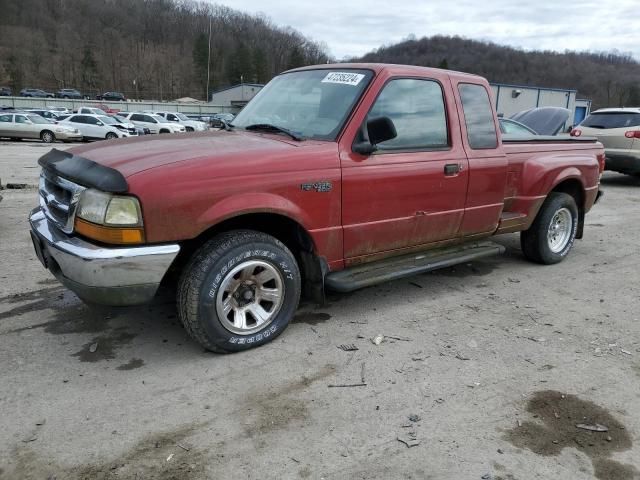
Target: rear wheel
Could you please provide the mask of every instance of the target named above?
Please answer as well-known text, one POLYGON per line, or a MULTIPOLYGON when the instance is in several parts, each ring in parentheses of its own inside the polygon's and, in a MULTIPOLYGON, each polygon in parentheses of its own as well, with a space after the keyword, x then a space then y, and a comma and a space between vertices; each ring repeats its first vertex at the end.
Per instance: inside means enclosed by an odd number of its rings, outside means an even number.
POLYGON ((42 142, 47 143, 53 143, 55 140, 55 135, 50 131, 44 130, 46 131, 41 132, 40 139, 41 137, 42 142))
POLYGON ((169 130, 163 129, 162 129, 158 132, 161 134, 168 134, 170 133, 169 130))
POLYGON ((186 127, 186 132, 192 132, 195 130, 191 127, 186 127))
POLYGON ((209 241, 199 249, 186 266, 179 281, 178 290, 178 310, 180 318, 190 336, 208 350, 220 353, 241 351, 267 343, 276 337, 287 327, 297 308, 301 290, 301 277, 295 258, 285 245, 270 235, 250 230, 238 230, 222 234, 209 241))
POLYGON ((543 264, 554 264, 563 260, 568 254, 574 243, 578 225, 578 208, 573 197, 565 193, 553 192, 546 199, 531 227, 521 233, 521 246, 524 254, 529 260, 543 264))

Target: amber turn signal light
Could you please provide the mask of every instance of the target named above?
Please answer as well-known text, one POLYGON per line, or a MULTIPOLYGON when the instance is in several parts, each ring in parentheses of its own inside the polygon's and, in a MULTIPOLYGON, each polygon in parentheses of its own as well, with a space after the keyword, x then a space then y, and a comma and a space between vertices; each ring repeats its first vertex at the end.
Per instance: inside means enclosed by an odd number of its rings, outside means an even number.
POLYGON ((79 218, 75 218, 75 231, 80 234, 88 238, 107 244, 127 245, 144 243, 145 240, 143 227, 111 227, 98 225, 79 218))

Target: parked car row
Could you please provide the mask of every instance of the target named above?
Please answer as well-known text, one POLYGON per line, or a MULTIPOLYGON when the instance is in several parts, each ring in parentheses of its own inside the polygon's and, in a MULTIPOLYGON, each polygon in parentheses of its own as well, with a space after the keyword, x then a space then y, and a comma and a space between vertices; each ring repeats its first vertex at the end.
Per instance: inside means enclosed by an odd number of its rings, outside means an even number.
MULTIPOLYGON (((91 99, 94 95, 82 94, 79 90, 72 88, 64 88, 60 89, 54 93, 45 91, 45 90, 33 88, 25 88, 19 91, 19 96, 23 97, 46 98, 77 99, 91 99)), ((121 92, 106 92, 102 94, 96 95, 94 99, 108 101, 126 101, 126 97, 121 92)), ((14 96, 11 87, 0 87, 0 96, 14 96)))
POLYGON ((47 143, 59 140, 65 141, 78 140, 85 141, 120 138, 150 134, 198 132, 206 131, 209 127, 206 122, 192 119, 179 112, 164 111, 160 112, 122 112, 104 105, 103 108, 84 106, 79 108, 74 112, 62 107, 52 107, 37 109, 25 109, 18 111, 10 107, 3 107, 0 112, 6 113, 4 128, 0 128, 0 136, 13 139, 28 138, 40 138, 47 143), (15 123, 32 125, 27 133, 24 128, 15 127, 15 123))

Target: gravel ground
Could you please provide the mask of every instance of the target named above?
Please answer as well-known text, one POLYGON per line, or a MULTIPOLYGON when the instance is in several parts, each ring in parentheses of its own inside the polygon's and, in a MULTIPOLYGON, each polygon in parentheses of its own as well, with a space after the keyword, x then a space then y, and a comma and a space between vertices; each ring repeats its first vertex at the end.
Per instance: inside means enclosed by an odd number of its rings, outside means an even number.
MULTIPOLYGON (((0 479, 211 479, 215 478, 436 479, 636 479, 640 477, 640 328, 639 292, 640 180, 607 173, 603 179, 604 198, 588 216, 584 240, 577 242, 567 261, 555 266, 536 266, 523 259, 516 234, 496 238, 508 248, 505 255, 367 289, 348 295, 331 295, 329 304, 321 308, 304 307, 285 333, 267 346, 240 354, 221 356, 207 353, 188 338, 178 322, 171 294, 163 292, 151 306, 125 309, 88 308, 39 265, 29 240, 26 217, 36 203, 36 189, 3 190, 0 205, 0 413, 0 479), (386 336, 379 346, 370 340, 378 334, 386 336), (339 345, 355 345, 357 351, 344 352, 339 345)), ((34 142, 0 142, 0 177, 3 182, 37 184, 37 158, 50 148, 34 142)))

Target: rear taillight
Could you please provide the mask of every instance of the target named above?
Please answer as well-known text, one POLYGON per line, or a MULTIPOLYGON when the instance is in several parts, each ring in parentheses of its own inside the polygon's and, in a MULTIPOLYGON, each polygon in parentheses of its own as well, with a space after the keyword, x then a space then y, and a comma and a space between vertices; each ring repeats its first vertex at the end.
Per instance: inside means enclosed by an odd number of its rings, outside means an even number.
POLYGON ((640 139, 640 130, 636 130, 638 131, 628 131, 625 133, 625 137, 633 139, 633 138, 640 139))
POLYGON ((606 158, 604 153, 597 155, 597 158, 599 166, 599 171, 601 175, 604 171, 605 167, 605 162, 606 158))
POLYGON ((575 128, 571 130, 570 135, 570 136, 574 137, 578 137, 581 136, 582 132, 580 129, 575 128))

